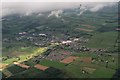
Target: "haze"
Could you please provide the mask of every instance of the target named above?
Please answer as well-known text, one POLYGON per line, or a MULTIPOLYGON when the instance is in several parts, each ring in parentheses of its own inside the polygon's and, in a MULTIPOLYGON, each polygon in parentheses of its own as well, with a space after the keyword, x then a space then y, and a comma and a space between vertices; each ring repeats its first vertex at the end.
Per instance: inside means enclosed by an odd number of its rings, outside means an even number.
POLYGON ((47 11, 56 10, 63 9, 61 10, 71 8, 76 8, 80 6, 78 5, 82 4, 82 6, 84 6, 90 10, 90 11, 94 12, 99 11, 97 10, 104 8, 102 7, 116 5, 116 3, 114 2, 108 2, 104 3, 100 2, 102 3, 98 2, 100 3, 93 2, 89 3, 85 2, 87 3, 83 2, 85 3, 81 2, 79 3, 77 2, 3 2, 2 5, 2 10, 1 9, 0 11, 2 11, 2 18, 3 17, 7 15, 16 14, 26 15, 27 13, 27 15, 38 12, 43 12, 47 11))

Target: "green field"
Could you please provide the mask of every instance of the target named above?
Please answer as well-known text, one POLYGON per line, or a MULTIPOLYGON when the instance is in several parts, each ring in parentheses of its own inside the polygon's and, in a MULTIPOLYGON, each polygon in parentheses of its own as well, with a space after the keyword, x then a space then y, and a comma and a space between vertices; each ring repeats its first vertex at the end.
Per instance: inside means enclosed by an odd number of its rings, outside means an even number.
POLYGON ((36 49, 31 52, 33 53, 26 54, 22 54, 18 56, 16 56, 20 58, 20 60, 16 60, 18 59, 14 58, 14 55, 13 58, 8 59, 2 62, 8 64, 14 63, 12 62, 15 61, 21 62, 26 61, 34 57, 35 56, 41 55, 41 54, 47 50, 47 48, 45 47, 43 48, 36 48, 36 49))
POLYGON ((105 67, 98 64, 83 63, 79 62, 81 61, 76 61, 72 63, 64 68, 64 70, 68 73, 65 75, 67 75, 74 78, 102 78, 100 77, 105 78, 112 78, 113 74, 114 75, 116 71, 117 70, 109 68, 105 68, 105 67), (91 73, 85 73, 83 74, 81 70, 81 69, 85 67, 92 68, 96 70, 94 72, 90 74, 91 73))
POLYGON ((13 64, 6 68, 8 70, 13 74, 15 74, 23 71, 27 69, 25 69, 19 66, 13 64))
POLYGON ((97 33, 93 35, 93 36, 86 45, 87 46, 93 48, 97 48, 108 49, 112 49, 115 47, 113 47, 115 44, 115 42, 118 36, 118 33, 116 32, 104 32, 102 33, 97 33))
POLYGON ((44 60, 39 63, 40 64, 45 66, 58 68, 60 69, 65 67, 65 64, 63 63, 61 63, 57 61, 44 60))
POLYGON ((22 72, 18 73, 17 73, 13 76, 9 77, 12 78, 39 78, 42 74, 43 76, 42 71, 39 70, 35 68, 31 68, 29 69, 28 69, 22 72))
POLYGON ((96 78, 102 78, 100 77, 105 78, 113 78, 111 77, 115 74, 116 70, 103 67, 98 68, 93 74, 93 77, 96 78))

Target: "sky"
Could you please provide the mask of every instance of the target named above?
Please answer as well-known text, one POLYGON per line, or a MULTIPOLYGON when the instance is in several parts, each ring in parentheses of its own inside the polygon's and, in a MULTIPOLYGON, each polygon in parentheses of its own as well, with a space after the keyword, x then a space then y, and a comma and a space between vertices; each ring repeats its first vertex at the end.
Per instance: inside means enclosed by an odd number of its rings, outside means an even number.
POLYGON ((79 2, 77 1, 82 2, 118 2, 120 0, 0 0, 3 2, 79 2))
POLYGON ((64 3, 63 0, 55 0, 57 1, 53 0, 29 0, 30 1, 26 0, 2 0, 2 4, 0 4, 0 13, 3 15, 0 15, 1 18, 1 16, 3 17, 7 15, 14 14, 20 14, 22 15, 29 14, 37 12, 41 12, 53 10, 58 10, 70 8, 75 8, 79 6, 81 3, 84 6, 91 7, 90 10, 91 11, 99 11, 97 10, 101 9, 106 6, 111 6, 116 4, 113 2, 117 2, 120 0, 83 0, 85 1, 81 0, 64 0, 64 3), (58 2, 61 1, 63 2, 58 2), (72 2, 75 1, 77 2, 72 2), (107 3, 102 3, 105 2, 107 3))

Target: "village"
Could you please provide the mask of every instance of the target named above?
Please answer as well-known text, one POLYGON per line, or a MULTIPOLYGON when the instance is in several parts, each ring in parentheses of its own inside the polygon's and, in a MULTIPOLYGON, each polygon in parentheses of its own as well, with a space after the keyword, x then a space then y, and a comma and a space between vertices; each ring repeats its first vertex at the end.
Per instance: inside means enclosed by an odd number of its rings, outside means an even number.
MULTIPOLYGON (((25 38, 26 38, 27 41, 33 42, 34 46, 38 46, 41 47, 46 46, 45 44, 49 44, 49 47, 47 46, 48 47, 46 51, 45 51, 41 54, 33 55, 29 56, 31 55, 26 56, 26 60, 21 62, 20 63, 21 58, 19 56, 17 57, 6 56, 8 57, 4 58, 3 56, 2 60, 4 61, 8 60, 12 58, 16 58, 16 60, 13 60, 12 63, 13 64, 15 65, 29 70, 29 69, 35 67, 33 68, 39 69, 43 71, 47 70, 47 69, 52 66, 47 66, 40 64, 45 60, 49 60, 50 62, 55 61, 59 62, 60 63, 65 64, 65 66, 68 66, 73 63, 80 60, 80 64, 85 63, 94 65, 95 64, 102 66, 105 66, 103 67, 113 69, 115 68, 108 65, 111 65, 111 61, 112 63, 116 63, 117 59, 116 61, 115 57, 111 57, 114 55, 110 53, 106 49, 94 48, 87 47, 83 45, 83 43, 87 43, 89 41, 88 37, 87 39, 83 37, 72 38, 64 40, 59 41, 51 38, 49 38, 47 34, 39 34, 37 35, 33 33, 31 37, 30 35, 28 38, 28 34, 26 32, 22 32, 18 34, 19 38, 17 36, 16 40, 19 41, 25 38), (39 39, 37 38, 35 38, 35 36, 39 36, 39 39), (38 41, 41 43, 39 43, 35 42, 38 41), (42 43, 45 45, 43 45, 39 44, 42 43), (38 40, 40 39, 41 37, 41 40, 38 40), (105 57, 107 58, 102 58, 105 57), (36 41, 34 40, 36 39, 36 41)), ((95 68, 87 67, 81 67, 81 70, 82 74, 91 74, 96 70, 95 68)), ((8 75, 5 77, 10 77, 14 75, 8 71, 4 71, 7 69, 3 70, 3 74, 4 74, 8 75)), ((3 66, 2 69, 7 68, 7 66, 3 66)), ((26 47, 25 45, 24 47, 26 47)))

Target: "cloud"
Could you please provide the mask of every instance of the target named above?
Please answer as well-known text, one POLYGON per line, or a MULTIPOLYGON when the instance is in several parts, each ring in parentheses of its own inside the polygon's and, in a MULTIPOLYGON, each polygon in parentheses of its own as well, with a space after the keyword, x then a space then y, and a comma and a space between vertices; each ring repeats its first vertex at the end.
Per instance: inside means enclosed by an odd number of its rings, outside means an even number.
POLYGON ((3 2, 118 2, 120 0, 0 0, 3 2))
POLYGON ((49 17, 54 16, 58 18, 62 17, 60 16, 63 12, 63 10, 53 10, 55 11, 51 11, 51 13, 47 16, 49 17))
POLYGON ((3 3, 2 8, 2 16, 4 16, 12 14, 17 14, 15 13, 22 14, 26 15, 24 14, 28 15, 35 12, 40 12, 49 11, 57 9, 65 9, 74 7, 78 5, 78 2, 77 4, 69 3, 65 4, 67 3, 59 3, 45 2, 38 2, 40 3, 32 2, 28 2, 24 3, 26 2, 22 3, 22 2, 17 3, 13 2, 14 3, 8 2, 7 3, 3 3))
POLYGON ((99 4, 95 6, 94 6, 88 10, 92 11, 90 12, 96 12, 104 7, 108 6, 112 6, 117 4, 116 3, 112 3, 104 4, 106 3, 102 4, 99 4))
POLYGON ((78 13, 77 15, 79 16, 83 14, 86 10, 88 10, 86 6, 81 6, 81 4, 79 9, 80 9, 79 15, 78 13))
MULTIPOLYGON (((47 11, 56 10, 61 10, 71 8, 75 8, 79 6, 81 3, 83 6, 87 6, 89 10, 94 12, 97 11, 105 6, 110 5, 116 4, 114 3, 99 3, 101 2, 97 3, 92 2, 90 3, 85 2, 87 3, 79 2, 3 2, 2 5, 2 9, 0 11, 2 11, 2 17, 6 16, 7 15, 16 14, 25 15, 29 15, 33 13, 39 12, 39 13, 47 11)), ((84 12, 79 13, 81 14, 84 12)))
POLYGON ((115 3, 108 2, 106 3, 99 3, 93 2, 95 3, 84 3, 83 6, 80 6, 80 10, 79 14, 76 14, 79 16, 83 14, 84 12, 88 10, 92 12, 96 12, 107 6, 112 6, 117 4, 115 3))

